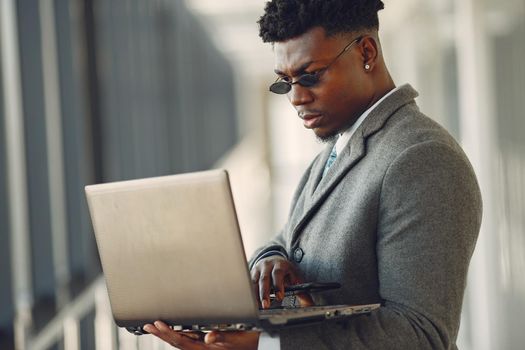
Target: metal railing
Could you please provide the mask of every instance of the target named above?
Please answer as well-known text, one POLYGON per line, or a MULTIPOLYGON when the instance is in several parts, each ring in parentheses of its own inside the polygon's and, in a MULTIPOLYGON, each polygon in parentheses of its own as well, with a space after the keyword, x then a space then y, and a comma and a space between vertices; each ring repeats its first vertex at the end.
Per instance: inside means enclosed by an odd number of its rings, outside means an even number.
MULTIPOLYGON (((80 322, 93 312, 95 313, 94 322, 94 337, 93 341, 96 350, 152 350, 173 349, 172 347, 149 335, 141 336, 135 336, 124 329, 116 327, 112 316, 104 278, 100 276, 75 299, 68 304, 40 331, 36 334, 24 332, 28 336, 24 341, 24 350, 45 350, 62 343, 65 350, 80 350, 81 336, 80 322)), ((16 349, 23 350, 18 343, 16 349)))

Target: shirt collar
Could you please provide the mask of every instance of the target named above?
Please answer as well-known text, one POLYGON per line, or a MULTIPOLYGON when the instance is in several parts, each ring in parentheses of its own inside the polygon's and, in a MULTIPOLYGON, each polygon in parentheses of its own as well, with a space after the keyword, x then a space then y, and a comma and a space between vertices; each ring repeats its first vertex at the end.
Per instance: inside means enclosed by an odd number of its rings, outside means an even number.
POLYGON ((361 114, 361 115, 352 126, 340 134, 335 145, 336 150, 336 154, 339 156, 343 150, 346 146, 348 142, 357 129, 363 122, 366 118, 372 111, 374 109, 385 99, 401 87, 396 87, 387 93, 361 114))

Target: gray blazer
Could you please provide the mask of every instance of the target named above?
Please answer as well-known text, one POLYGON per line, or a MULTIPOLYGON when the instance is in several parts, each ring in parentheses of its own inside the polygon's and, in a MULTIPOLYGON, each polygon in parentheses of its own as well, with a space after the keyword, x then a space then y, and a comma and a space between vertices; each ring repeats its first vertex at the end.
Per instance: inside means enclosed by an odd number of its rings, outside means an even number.
POLYGON ((272 250, 280 250, 296 263, 307 281, 337 281, 343 284, 341 289, 323 294, 322 303, 339 304, 382 303, 382 307, 371 314, 354 317, 343 323, 331 323, 294 328, 280 331, 281 349, 455 349, 468 267, 476 242, 481 221, 482 203, 479 189, 473 169, 461 148, 443 128, 420 112, 414 100, 418 92, 406 84, 380 103, 357 130, 326 175, 320 177, 333 144, 329 145, 313 161, 304 174, 293 197, 289 219, 283 230, 266 246, 257 251, 251 261, 272 250))

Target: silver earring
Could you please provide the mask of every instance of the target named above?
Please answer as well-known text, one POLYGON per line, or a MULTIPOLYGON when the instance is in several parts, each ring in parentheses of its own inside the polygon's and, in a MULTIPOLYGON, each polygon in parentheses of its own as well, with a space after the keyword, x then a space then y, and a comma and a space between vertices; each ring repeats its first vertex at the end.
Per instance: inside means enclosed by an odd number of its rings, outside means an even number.
POLYGON ((364 66, 365 70, 369 70, 370 69, 370 65, 368 64, 367 64, 364 66))

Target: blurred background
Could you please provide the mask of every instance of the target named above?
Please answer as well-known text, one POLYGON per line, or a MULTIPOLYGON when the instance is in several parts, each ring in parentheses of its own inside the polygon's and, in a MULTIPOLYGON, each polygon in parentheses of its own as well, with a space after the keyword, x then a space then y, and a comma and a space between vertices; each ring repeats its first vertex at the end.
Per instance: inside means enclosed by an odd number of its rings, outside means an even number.
MULTIPOLYGON (((303 170, 322 147, 301 124, 284 96, 272 96, 266 88, 274 80, 272 49, 258 39, 256 21, 262 13, 264 0, 0 0, 0 349, 165 349, 164 345, 147 336, 137 337, 114 327, 82 187, 89 184, 225 167, 229 170, 247 255, 273 235, 286 219, 291 195, 303 170)), ((477 173, 484 199, 483 226, 470 269, 458 344, 462 350, 523 349, 525 302, 525 117, 522 104, 525 97, 525 0, 386 0, 380 15, 380 34, 387 63, 397 84, 411 83, 420 93, 418 103, 423 111, 447 128, 463 146, 477 173)))

